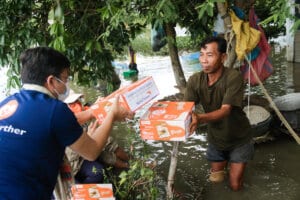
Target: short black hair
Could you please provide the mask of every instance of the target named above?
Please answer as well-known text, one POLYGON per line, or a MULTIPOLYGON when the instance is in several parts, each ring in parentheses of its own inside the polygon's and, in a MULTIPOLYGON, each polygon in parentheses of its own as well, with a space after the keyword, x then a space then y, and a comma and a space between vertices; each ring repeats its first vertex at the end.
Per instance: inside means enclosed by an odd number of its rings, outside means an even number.
POLYGON ((51 75, 59 77, 62 72, 66 69, 70 69, 70 62, 68 58, 56 50, 48 47, 36 47, 34 48, 30 48, 21 53, 19 58, 21 66, 21 79, 23 84, 26 83, 44 85, 48 76, 51 75))
POLYGON ((203 40, 200 44, 200 49, 203 48, 205 49, 207 44, 209 44, 215 42, 218 44, 218 51, 221 53, 226 53, 227 44, 226 40, 222 37, 216 36, 217 37, 212 36, 214 37, 208 37, 203 40))

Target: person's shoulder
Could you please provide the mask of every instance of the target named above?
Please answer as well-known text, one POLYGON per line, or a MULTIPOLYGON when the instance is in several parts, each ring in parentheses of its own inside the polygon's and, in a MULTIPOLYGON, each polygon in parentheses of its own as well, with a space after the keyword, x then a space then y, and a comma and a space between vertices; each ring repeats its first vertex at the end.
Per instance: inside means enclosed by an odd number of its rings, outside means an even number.
POLYGON ((197 71, 199 72, 195 72, 192 76, 200 76, 204 74, 204 72, 202 71, 197 71))
POLYGON ((242 77, 242 75, 240 71, 236 69, 232 68, 229 68, 225 67, 225 71, 228 76, 231 77, 242 77))
POLYGON ((225 71, 227 71, 227 73, 235 75, 241 75, 241 73, 238 69, 234 68, 232 68, 224 67, 225 71))
POLYGON ((225 71, 230 74, 240 74, 240 73, 237 69, 233 68, 224 67, 225 71))
POLYGON ((60 109, 67 110, 69 113, 69 111, 72 112, 66 103, 65 103, 61 101, 56 99, 52 99, 52 103, 55 105, 56 109, 60 109))
POLYGON ((201 79, 199 78, 203 77, 204 73, 203 71, 198 71, 200 72, 195 72, 195 73, 191 75, 189 79, 192 80, 201 79))
POLYGON ((36 101, 45 101, 49 100, 53 101, 54 99, 54 98, 43 92, 35 90, 27 89, 21 89, 19 92, 18 97, 22 98, 27 101, 31 100, 36 101))
POLYGON ((237 81, 243 81, 243 77, 241 73, 241 72, 236 69, 232 68, 225 68, 225 73, 227 74, 226 78, 227 76, 227 80, 231 80, 235 81, 239 80, 237 81))

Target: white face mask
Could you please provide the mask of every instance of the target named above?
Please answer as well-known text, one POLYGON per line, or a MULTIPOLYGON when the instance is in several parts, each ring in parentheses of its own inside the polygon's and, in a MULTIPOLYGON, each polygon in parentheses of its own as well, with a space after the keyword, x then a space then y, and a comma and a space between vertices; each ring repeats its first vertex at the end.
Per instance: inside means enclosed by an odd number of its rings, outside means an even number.
POLYGON ((70 88, 67 81, 67 83, 65 83, 60 79, 56 77, 55 77, 58 81, 65 85, 65 89, 66 88, 64 92, 65 93, 60 94, 62 93, 58 93, 56 89, 53 90, 55 91, 57 95, 59 100, 63 101, 68 97, 70 90, 70 88))

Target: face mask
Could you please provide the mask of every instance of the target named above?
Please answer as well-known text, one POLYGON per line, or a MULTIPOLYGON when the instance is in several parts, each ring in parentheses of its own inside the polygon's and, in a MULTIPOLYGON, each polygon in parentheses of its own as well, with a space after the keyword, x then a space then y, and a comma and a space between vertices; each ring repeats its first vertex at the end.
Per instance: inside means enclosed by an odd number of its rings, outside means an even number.
POLYGON ((70 90, 69 85, 68 87, 68 83, 69 82, 65 83, 60 79, 56 77, 55 77, 58 81, 65 85, 65 89, 66 88, 64 92, 64 93, 61 94, 56 91, 58 90, 54 89, 54 91, 55 91, 57 95, 59 100, 63 101, 68 97, 70 90))

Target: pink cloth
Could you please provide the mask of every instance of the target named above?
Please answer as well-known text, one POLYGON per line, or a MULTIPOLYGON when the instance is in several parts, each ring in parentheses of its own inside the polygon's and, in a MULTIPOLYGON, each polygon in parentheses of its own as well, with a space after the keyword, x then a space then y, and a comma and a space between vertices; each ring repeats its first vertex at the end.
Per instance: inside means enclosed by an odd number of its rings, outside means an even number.
MULTIPOLYGON (((260 31, 261 33, 261 37, 259 42, 257 46, 259 49, 259 53, 257 57, 255 59, 251 60, 251 63, 258 76, 262 82, 270 76, 273 72, 273 67, 268 57, 269 54, 271 50, 271 48, 265 36, 263 29, 257 24, 258 18, 255 13, 253 8, 251 8, 249 12, 249 20, 250 26, 260 31)), ((248 80, 249 76, 249 72, 250 74, 250 83, 252 85, 258 85, 258 82, 254 76, 252 72, 250 73, 251 70, 249 67, 248 63, 246 63, 242 66, 241 67, 241 71, 245 80, 248 80)), ((251 59, 250 57, 249 60, 251 59)))

